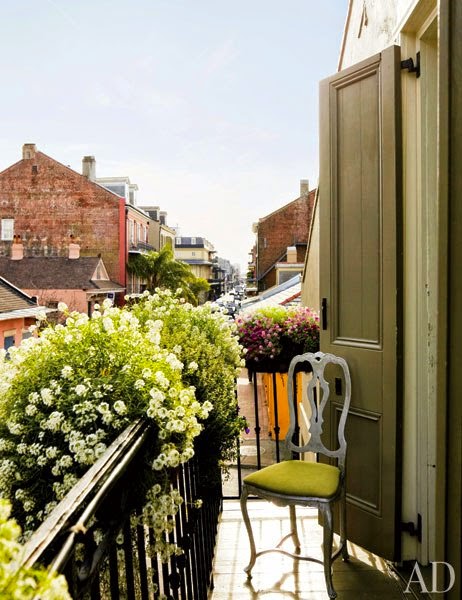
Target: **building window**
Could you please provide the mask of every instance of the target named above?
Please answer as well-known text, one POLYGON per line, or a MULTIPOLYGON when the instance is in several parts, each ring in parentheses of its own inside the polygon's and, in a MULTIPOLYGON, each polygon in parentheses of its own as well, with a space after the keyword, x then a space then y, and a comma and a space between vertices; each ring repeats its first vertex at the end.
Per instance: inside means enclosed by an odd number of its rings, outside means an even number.
POLYGON ((1 222, 1 240, 4 241, 9 241, 13 240, 14 232, 14 219, 2 219, 1 222))
POLYGON ((194 237, 192 238, 191 239, 191 245, 195 245, 196 243, 196 238, 194 237))
POLYGON ((129 222, 129 239, 131 244, 134 244, 134 223, 131 219, 129 222))
POLYGON ((181 237, 177 237, 176 240, 176 245, 181 245, 181 241, 182 239, 181 237))

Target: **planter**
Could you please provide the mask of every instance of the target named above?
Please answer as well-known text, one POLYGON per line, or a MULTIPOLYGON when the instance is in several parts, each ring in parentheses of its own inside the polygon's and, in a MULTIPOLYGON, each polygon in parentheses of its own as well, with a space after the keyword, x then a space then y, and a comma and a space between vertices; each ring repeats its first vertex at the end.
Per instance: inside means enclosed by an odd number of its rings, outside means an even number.
MULTIPOLYGON (((258 373, 287 373, 289 369, 290 363, 293 358, 298 355, 303 354, 303 346, 301 345, 291 344, 290 349, 286 346, 281 354, 273 358, 264 356, 259 359, 246 359, 246 367, 249 372, 258 373)), ((309 364, 301 363, 295 367, 295 372, 310 372, 311 368, 309 364)))
POLYGON ((250 372, 257 373, 283 373, 288 372, 289 367, 292 357, 288 358, 280 357, 271 358, 267 357, 264 357, 258 360, 254 359, 246 359, 246 367, 250 372))

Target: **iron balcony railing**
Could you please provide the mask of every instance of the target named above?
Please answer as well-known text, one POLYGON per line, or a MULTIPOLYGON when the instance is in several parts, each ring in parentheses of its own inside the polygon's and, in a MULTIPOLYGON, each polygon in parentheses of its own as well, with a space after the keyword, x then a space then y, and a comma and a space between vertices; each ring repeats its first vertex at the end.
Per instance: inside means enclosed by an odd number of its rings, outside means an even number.
POLYGON ((143 253, 155 250, 154 246, 148 243, 142 241, 139 241, 135 242, 130 242, 129 246, 128 251, 132 253, 143 253))
POLYGON ((176 470, 170 484, 178 489, 184 500, 175 518, 175 529, 169 534, 168 541, 183 547, 184 553, 173 557, 166 564, 150 551, 154 541, 153 531, 136 518, 141 515, 142 505, 139 485, 148 468, 149 448, 155 434, 153 426, 141 419, 127 428, 113 443, 106 452, 87 472, 36 531, 25 546, 23 564, 30 566, 38 563, 46 565, 66 576, 72 597, 76 599, 129 600, 151 600, 163 595, 169 599, 182 600, 205 600, 213 583, 212 567, 218 519, 222 506, 221 489, 202 489, 198 462, 193 459, 176 470), (203 500, 202 508, 195 507, 197 499, 203 500))

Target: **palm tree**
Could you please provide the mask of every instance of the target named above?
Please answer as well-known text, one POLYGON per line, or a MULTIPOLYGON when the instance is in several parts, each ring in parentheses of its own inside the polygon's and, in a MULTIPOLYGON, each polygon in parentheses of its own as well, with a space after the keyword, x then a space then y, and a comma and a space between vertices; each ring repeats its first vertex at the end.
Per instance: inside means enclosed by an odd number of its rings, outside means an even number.
POLYGON ((183 291, 183 295, 185 299, 195 304, 198 302, 198 296, 201 291, 208 291, 208 283, 194 275, 189 265, 174 258, 172 250, 170 246, 165 246, 159 251, 151 251, 143 254, 131 255, 128 262, 127 268, 129 272, 134 274, 145 282, 147 291, 153 292, 157 288, 163 288, 175 291, 180 287, 183 291))

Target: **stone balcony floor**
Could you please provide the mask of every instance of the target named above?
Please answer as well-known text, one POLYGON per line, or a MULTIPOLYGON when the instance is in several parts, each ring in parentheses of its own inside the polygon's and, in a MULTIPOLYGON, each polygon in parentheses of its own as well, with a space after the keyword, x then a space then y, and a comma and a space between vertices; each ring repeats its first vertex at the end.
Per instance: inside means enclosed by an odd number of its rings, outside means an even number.
MULTIPOLYGON (((243 570, 250 556, 249 544, 238 501, 226 500, 219 527, 214 568, 214 588, 208 600, 274 600, 278 599, 309 600, 328 599, 322 566, 316 563, 294 560, 277 553, 272 553, 258 558, 253 570, 253 576, 249 583, 243 570)), ((402 595, 403 584, 384 560, 350 543, 350 562, 343 562, 340 557, 333 565, 333 581, 339 600, 392 600, 413 597, 409 594, 402 595)), ((289 520, 288 509, 281 508, 259 500, 249 501, 249 513, 253 524, 257 550, 272 547, 289 531, 289 520)), ((297 510, 300 536, 307 555, 322 559, 322 528, 318 525, 316 509, 299 509, 297 510)), ((292 549, 288 540, 286 549, 292 549)))

